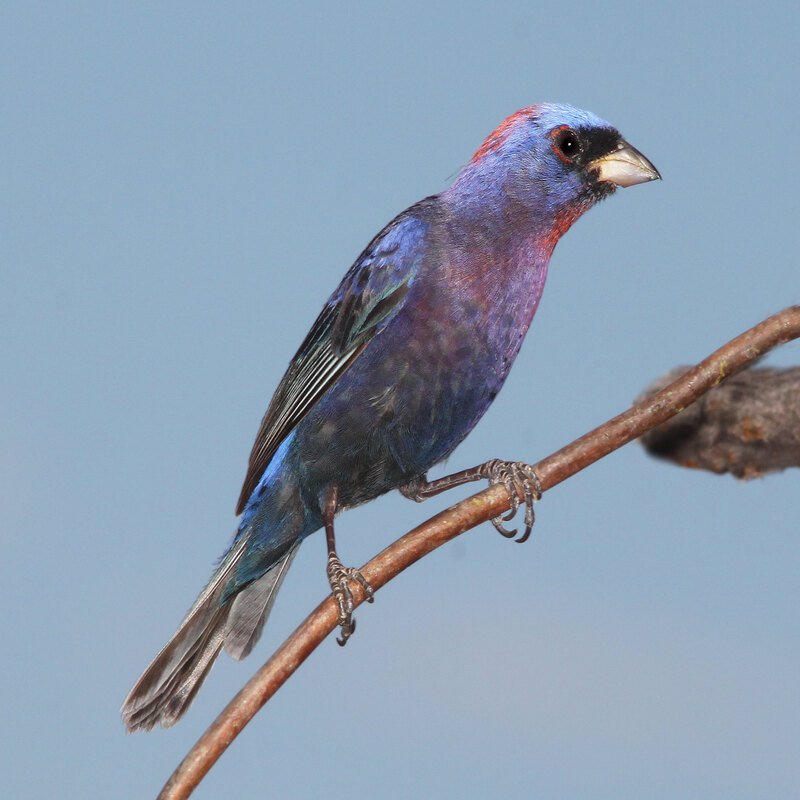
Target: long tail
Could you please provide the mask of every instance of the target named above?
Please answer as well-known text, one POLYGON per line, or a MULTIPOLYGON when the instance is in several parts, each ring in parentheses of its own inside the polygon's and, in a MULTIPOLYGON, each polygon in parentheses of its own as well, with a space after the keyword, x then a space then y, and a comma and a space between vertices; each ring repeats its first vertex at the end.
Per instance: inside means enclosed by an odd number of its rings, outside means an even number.
POLYGON ((233 658, 242 659, 250 652, 260 636, 281 584, 300 544, 293 547, 261 577, 249 584, 232 598, 223 600, 226 586, 245 550, 249 536, 244 535, 233 545, 171 639, 149 665, 124 701, 121 711, 124 722, 129 732, 141 729, 148 730, 159 724, 163 727, 170 727, 186 712, 223 646, 233 658))

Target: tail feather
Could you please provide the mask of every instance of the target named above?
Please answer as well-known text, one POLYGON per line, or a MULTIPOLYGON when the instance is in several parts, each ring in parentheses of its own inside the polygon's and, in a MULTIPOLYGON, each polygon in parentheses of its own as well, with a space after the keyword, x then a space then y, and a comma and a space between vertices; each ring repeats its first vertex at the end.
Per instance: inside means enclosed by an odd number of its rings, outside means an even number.
POLYGON ((146 669, 125 700, 121 711, 124 723, 129 731, 150 729, 159 724, 164 727, 172 726, 187 710, 223 646, 235 657, 241 658, 248 654, 259 637, 280 585, 296 551, 296 546, 266 573, 229 600, 224 600, 224 592, 229 579, 245 551, 248 539, 246 535, 235 542, 173 636, 146 669))
POLYGON ((300 545, 296 545, 272 568, 260 578, 247 586, 234 598, 226 621, 224 637, 224 649, 233 658, 240 660, 249 654, 260 637, 265 623, 270 613, 279 589, 300 545))
MULTIPOLYGON (((222 646, 222 637, 218 622, 214 620, 214 624, 197 640, 162 683, 149 693, 136 696, 135 691, 140 688, 138 683, 126 700, 122 710, 123 720, 130 733, 136 730, 149 730, 158 724, 166 728, 174 724, 183 714, 191 703, 219 653, 222 646)), ((149 667, 142 678, 149 672, 149 667)))

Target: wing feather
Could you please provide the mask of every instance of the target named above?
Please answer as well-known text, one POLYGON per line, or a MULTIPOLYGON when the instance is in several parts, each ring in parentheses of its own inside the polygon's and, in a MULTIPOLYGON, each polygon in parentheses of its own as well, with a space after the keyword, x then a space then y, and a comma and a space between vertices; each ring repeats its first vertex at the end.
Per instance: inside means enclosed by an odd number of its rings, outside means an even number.
POLYGON ((388 322, 401 307, 416 273, 417 266, 423 251, 422 244, 428 226, 419 210, 433 199, 429 198, 399 215, 377 235, 352 266, 321 312, 289 366, 275 393, 260 426, 250 457, 248 468, 237 506, 237 514, 241 513, 280 444, 354 361, 371 340, 388 322))

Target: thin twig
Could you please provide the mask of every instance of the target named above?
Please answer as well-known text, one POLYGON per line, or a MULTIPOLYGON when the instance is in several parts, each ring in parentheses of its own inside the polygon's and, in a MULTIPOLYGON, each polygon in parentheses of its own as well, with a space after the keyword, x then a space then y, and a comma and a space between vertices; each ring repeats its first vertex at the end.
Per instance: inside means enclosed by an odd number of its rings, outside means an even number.
MULTIPOLYGON (((543 490, 549 489, 652 428, 677 414, 727 377, 742 369, 772 348, 800 336, 800 306, 793 306, 773 316, 729 342, 658 393, 641 402, 534 465, 543 490)), ((181 800, 187 798, 235 737, 323 640, 336 628, 338 613, 334 599, 329 596, 310 614, 232 700, 202 736, 177 768, 159 795, 160 800, 181 800)), ((510 497, 503 485, 495 485, 436 515, 393 543, 365 565, 360 571, 376 591, 416 561, 462 533, 507 511, 510 506, 510 497)), ((352 588, 355 606, 365 600, 361 587, 354 583, 352 588)))

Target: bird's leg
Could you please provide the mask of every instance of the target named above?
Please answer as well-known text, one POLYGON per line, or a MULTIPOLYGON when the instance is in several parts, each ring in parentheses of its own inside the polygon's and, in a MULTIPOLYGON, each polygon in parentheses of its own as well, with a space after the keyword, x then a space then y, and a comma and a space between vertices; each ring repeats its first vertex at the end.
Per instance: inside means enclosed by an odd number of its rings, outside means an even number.
POLYGON ((492 518, 492 524, 505 538, 514 538, 517 533, 516 529, 508 531, 502 522, 509 521, 515 516, 520 504, 518 493, 523 491, 525 507, 525 531, 516 541, 521 543, 529 539, 535 519, 533 504, 541 498, 542 494, 541 484, 533 466, 523 462, 512 462, 494 459, 480 465, 429 482, 424 474, 399 487, 400 492, 410 499, 419 502, 455 487, 478 480, 487 479, 491 485, 503 484, 509 492, 511 499, 511 507, 507 516, 492 518))
POLYGON ((353 597, 348 581, 352 579, 358 582, 364 591, 367 601, 371 603, 374 599, 373 589, 358 569, 350 567, 345 567, 340 560, 336 552, 334 525, 334 518, 337 507, 338 491, 335 486, 329 493, 323 507, 323 517, 328 551, 327 574, 333 595, 337 602, 339 611, 338 623, 341 629, 341 638, 337 638, 337 643, 343 647, 355 630, 356 624, 352 616, 353 608, 353 597))

